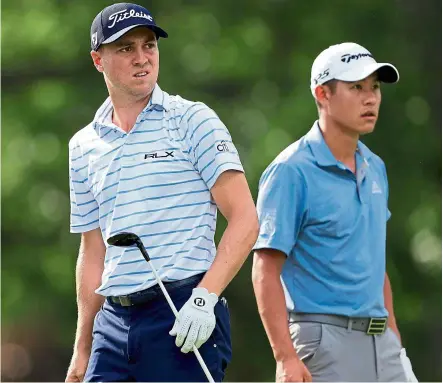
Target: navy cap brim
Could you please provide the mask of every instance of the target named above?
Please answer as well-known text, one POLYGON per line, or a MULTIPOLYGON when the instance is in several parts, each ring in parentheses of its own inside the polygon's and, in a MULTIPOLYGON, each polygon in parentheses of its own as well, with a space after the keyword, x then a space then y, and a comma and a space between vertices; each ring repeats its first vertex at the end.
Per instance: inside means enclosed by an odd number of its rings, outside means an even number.
POLYGON ((383 63, 377 71, 379 80, 382 82, 389 83, 395 83, 399 81, 400 76, 398 70, 393 65, 388 63, 383 63))

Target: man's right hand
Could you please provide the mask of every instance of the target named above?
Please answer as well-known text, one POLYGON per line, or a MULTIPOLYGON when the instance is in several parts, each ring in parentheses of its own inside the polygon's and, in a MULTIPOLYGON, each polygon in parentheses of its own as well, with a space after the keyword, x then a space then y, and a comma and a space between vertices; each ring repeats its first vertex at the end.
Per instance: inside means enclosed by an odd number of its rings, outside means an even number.
POLYGON ((80 352, 74 351, 65 381, 66 382, 82 382, 84 378, 87 368, 90 355, 90 352, 86 351, 80 352))
POLYGON ((312 378, 310 372, 302 361, 296 355, 295 357, 281 361, 277 361, 276 374, 276 382, 312 382, 312 378))

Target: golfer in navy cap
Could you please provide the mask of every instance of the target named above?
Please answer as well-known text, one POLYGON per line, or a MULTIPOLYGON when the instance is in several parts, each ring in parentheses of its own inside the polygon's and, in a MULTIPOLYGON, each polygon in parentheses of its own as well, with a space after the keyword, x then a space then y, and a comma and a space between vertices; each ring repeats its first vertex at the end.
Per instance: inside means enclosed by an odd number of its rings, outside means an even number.
POLYGON ((69 145, 71 212, 71 232, 82 234, 76 275, 77 284, 78 320, 74 350, 66 381, 206 381, 210 379, 192 350, 197 347, 214 381, 221 381, 231 357, 229 314, 226 299, 219 296, 236 274, 250 252, 258 234, 258 219, 240 159, 228 130, 213 110, 203 103, 189 101, 162 91, 157 83, 159 68, 158 40, 168 36, 147 9, 135 4, 119 3, 105 8, 94 19, 91 29, 91 55, 95 67, 104 77, 109 96, 97 112, 92 122, 75 134, 69 145), (141 239, 151 258, 149 266, 137 248, 126 248, 107 245, 107 239, 121 232, 132 232, 141 239), (213 243, 218 209, 229 222, 218 247, 213 243), (154 267, 179 312, 177 319, 173 314, 150 266, 154 267))

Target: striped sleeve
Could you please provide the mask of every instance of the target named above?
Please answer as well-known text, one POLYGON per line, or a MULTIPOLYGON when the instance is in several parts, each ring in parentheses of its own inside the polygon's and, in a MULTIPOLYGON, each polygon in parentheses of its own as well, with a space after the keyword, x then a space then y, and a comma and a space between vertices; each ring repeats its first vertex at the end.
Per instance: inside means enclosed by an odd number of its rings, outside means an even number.
POLYGON ((79 171, 75 169, 75 165, 78 161, 79 157, 79 153, 71 149, 71 144, 70 142, 69 157, 69 172, 70 194, 71 209, 70 222, 70 233, 83 233, 95 229, 99 227, 99 210, 97 202, 79 171))
POLYGON ((227 170, 236 170, 244 172, 238 153, 227 128, 212 109, 208 108, 205 104, 199 103, 193 105, 188 122, 187 136, 190 147, 190 155, 194 165, 210 190, 220 175, 227 170))

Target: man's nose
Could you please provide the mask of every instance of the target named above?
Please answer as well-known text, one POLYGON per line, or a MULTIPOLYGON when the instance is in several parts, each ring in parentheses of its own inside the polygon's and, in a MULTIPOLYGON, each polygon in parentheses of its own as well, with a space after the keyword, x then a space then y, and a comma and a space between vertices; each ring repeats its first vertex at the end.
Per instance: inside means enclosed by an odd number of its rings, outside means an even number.
POLYGON ((135 47, 133 64, 137 66, 141 66, 143 67, 147 62, 148 61, 145 53, 141 47, 137 47, 139 48, 136 48, 135 47))
POLYGON ((377 101, 377 97, 374 90, 370 90, 370 91, 365 92, 364 103, 366 105, 375 105, 377 101))

